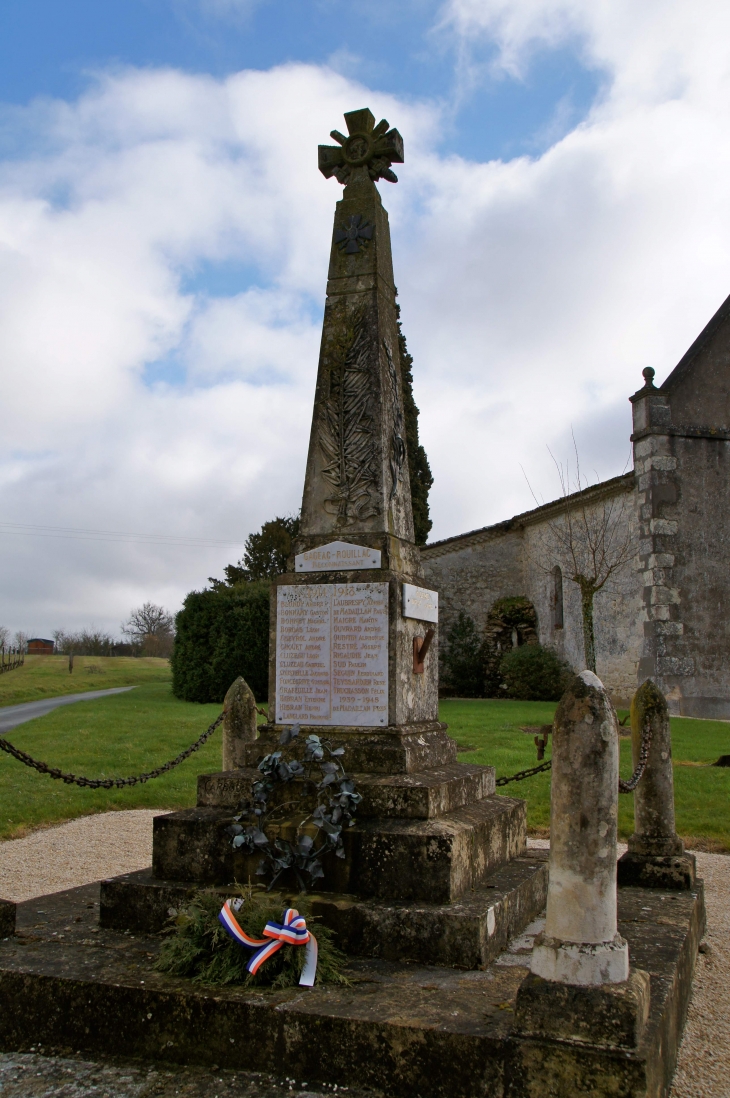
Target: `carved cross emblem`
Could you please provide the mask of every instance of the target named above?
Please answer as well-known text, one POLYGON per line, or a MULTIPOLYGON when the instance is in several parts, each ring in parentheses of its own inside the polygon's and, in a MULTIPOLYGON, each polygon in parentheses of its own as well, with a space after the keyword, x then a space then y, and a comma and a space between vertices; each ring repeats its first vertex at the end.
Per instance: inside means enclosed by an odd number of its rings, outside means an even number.
POLYGON ((350 254, 354 254, 365 249, 359 241, 368 242, 373 238, 374 227, 372 223, 363 220, 361 215, 352 215, 348 220, 344 228, 335 229, 334 242, 339 245, 340 251, 350 254))
POLYGON ((336 130, 331 131, 331 137, 338 142, 338 146, 319 146, 319 169, 328 179, 334 175, 341 184, 347 184, 356 169, 364 168, 373 181, 383 178, 391 182, 397 182, 397 177, 390 167, 391 163, 404 163, 403 139, 396 129, 389 129, 389 123, 384 119, 375 126, 375 118, 368 108, 344 114, 348 132, 347 137, 336 130))

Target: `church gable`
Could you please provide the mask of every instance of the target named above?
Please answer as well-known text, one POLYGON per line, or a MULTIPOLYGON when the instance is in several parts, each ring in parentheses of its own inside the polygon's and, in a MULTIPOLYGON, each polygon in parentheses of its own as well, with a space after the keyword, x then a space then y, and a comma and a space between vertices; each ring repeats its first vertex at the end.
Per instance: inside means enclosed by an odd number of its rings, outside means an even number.
POLYGON ((659 389, 667 396, 671 409, 671 420, 674 427, 685 426, 719 428, 730 428, 730 297, 728 297, 659 389))

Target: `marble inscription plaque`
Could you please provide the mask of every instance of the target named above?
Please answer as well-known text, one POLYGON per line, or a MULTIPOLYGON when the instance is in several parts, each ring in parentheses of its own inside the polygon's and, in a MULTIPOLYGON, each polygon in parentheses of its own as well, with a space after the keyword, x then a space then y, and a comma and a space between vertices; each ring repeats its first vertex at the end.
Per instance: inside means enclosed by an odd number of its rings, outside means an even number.
POLYGON ((280 585, 277 589, 276 708, 276 723, 315 725, 372 726, 388 725, 388 583, 343 584, 280 585))
POLYGON ((381 568, 381 551, 373 548, 340 541, 335 541, 295 555, 295 572, 335 571, 381 568))
POLYGON ((403 583, 403 616, 429 622, 438 622, 438 592, 429 590, 407 583, 403 583))

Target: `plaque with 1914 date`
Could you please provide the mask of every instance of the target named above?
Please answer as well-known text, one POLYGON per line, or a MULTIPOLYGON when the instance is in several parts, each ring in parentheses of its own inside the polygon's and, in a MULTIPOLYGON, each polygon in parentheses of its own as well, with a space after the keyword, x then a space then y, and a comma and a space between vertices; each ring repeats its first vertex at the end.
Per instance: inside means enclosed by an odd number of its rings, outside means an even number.
POLYGON ((280 585, 277 589, 276 702, 276 723, 287 724, 361 726, 385 726, 388 722, 388 583, 383 583, 280 585))

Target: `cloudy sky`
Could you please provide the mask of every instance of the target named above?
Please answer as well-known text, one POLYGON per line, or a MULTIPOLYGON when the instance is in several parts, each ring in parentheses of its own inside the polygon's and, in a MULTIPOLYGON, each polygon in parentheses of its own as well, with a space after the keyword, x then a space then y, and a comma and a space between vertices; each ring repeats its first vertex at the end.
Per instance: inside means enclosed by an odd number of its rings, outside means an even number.
POLYGON ((406 159, 398 185, 380 184, 394 232, 394 259, 425 444, 436 480, 432 494, 433 538, 445 537, 509 517, 559 493, 548 449, 565 459, 573 431, 590 478, 620 474, 629 456, 630 395, 648 365, 664 378, 730 290, 730 7, 711 0, 318 0, 64 0, 12 0, 0 10, 0 511, 0 624, 40 635, 93 623, 114 632, 132 607, 148 599, 178 610, 184 596, 241 555, 244 538, 268 518, 299 509, 315 379, 332 213, 342 188, 316 171, 316 148, 349 110, 368 106, 405 136, 406 159))

